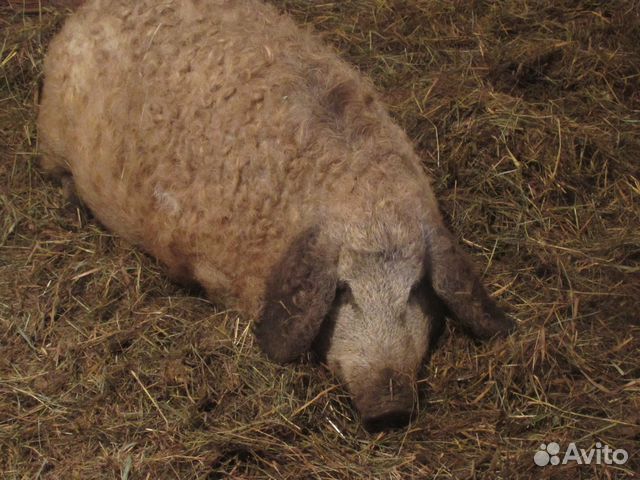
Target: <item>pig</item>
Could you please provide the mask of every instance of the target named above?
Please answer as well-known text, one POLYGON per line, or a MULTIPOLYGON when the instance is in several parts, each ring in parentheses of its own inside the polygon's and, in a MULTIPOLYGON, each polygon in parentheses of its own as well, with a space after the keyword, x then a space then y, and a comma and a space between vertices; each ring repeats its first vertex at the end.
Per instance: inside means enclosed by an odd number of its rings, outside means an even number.
POLYGON ((42 169, 61 178, 104 226, 159 259, 174 281, 199 284, 213 301, 236 308, 254 320, 255 338, 266 355, 275 362, 292 362, 314 347, 350 393, 367 429, 373 431, 405 425, 413 414, 417 374, 445 315, 475 338, 485 339, 511 331, 515 323, 499 309, 482 285, 468 258, 445 227, 426 171, 409 138, 391 118, 370 81, 321 42, 311 30, 298 27, 292 19, 259 0, 138 0, 88 0, 70 17, 51 43, 44 63, 44 82, 38 120, 42 169))

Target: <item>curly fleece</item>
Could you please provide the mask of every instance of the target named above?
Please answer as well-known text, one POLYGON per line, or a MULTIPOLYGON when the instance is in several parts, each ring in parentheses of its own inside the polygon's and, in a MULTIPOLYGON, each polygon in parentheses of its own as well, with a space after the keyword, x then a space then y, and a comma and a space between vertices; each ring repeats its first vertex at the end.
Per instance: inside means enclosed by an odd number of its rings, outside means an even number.
POLYGON ((369 82, 310 33, 270 6, 256 0, 139 2, 94 0, 79 8, 52 42, 44 65, 45 81, 38 123, 44 168, 56 174, 72 174, 78 195, 107 227, 161 259, 174 279, 199 282, 213 299, 233 302, 255 317, 263 306, 266 278, 288 246, 304 229, 319 225, 338 243, 365 249, 384 248, 385 238, 376 238, 374 224, 388 224, 390 216, 410 217, 413 222, 399 222, 398 236, 415 236, 417 232, 403 231, 402 225, 440 224, 440 218, 428 179, 404 132, 389 117, 369 82))

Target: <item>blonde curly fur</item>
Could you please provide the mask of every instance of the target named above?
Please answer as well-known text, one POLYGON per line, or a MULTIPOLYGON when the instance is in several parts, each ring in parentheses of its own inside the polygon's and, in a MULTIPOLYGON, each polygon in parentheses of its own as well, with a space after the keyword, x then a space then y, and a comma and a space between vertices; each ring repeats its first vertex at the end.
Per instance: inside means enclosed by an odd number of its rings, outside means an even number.
POLYGON ((92 1, 72 16, 50 46, 44 69, 45 81, 39 120, 40 143, 46 169, 72 172, 79 196, 108 228, 144 248, 167 265, 174 277, 193 277, 215 298, 240 299, 243 308, 255 316, 259 309, 266 276, 289 243, 305 227, 331 218, 336 225, 344 225, 358 208, 367 210, 371 191, 377 192, 376 200, 398 202, 397 184, 428 204, 434 202, 419 163, 404 134, 388 117, 368 82, 312 36, 270 6, 252 0, 219 1, 166 2, 92 1))
POLYGON ((71 16, 50 45, 44 68, 45 80, 38 122, 44 169, 73 179, 77 193, 105 226, 161 259, 174 279, 199 282, 213 299, 231 303, 260 320, 256 333, 263 349, 275 360, 289 361, 310 347, 328 317, 328 363, 354 391, 356 402, 375 426, 406 418, 412 382, 428 347, 428 338, 441 315, 440 299, 463 326, 483 338, 512 326, 493 304, 442 223, 428 177, 404 132, 393 122, 367 80, 304 29, 259 0, 208 0, 157 1, 90 0, 71 16), (388 396, 392 380, 401 384, 388 396))

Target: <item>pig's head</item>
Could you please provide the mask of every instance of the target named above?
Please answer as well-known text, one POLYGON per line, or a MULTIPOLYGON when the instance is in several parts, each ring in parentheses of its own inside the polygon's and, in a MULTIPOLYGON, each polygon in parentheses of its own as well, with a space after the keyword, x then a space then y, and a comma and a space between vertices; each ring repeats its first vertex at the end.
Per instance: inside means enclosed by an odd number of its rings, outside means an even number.
POLYGON ((383 251, 357 251, 343 248, 338 264, 339 288, 331 310, 326 318, 315 344, 325 357, 328 365, 347 385, 367 429, 373 431, 407 424, 414 406, 416 376, 426 354, 433 333, 443 322, 443 310, 439 301, 431 292, 428 283, 423 281, 420 253, 400 249, 383 251))
POLYGON ((313 345, 321 351, 329 367, 347 386, 368 430, 373 431, 405 425, 409 420, 414 406, 416 378, 435 331, 439 330, 445 313, 453 317, 462 328, 481 339, 510 330, 513 324, 495 305, 481 285, 470 265, 446 229, 440 225, 430 227, 395 219, 389 222, 369 222, 367 227, 343 227, 341 235, 329 235, 317 228, 307 230, 296 239, 274 270, 267 284, 265 307, 255 329, 259 344, 269 357, 280 362, 292 361, 313 345))

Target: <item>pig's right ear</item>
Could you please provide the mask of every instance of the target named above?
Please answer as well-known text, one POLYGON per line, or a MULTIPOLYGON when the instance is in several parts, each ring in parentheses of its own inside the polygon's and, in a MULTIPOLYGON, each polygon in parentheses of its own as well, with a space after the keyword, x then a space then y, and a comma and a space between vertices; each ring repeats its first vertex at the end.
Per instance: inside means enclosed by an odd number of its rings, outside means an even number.
POLYGON ((272 360, 283 363, 294 360, 309 349, 320 329, 323 319, 328 313, 335 296, 337 281, 337 253, 323 241, 317 227, 304 232, 296 238, 274 268, 267 281, 266 288, 265 303, 254 329, 257 341, 262 349, 272 360))
POLYGON ((475 338, 484 339, 498 335, 508 333, 515 328, 515 323, 505 315, 488 294, 474 270, 472 265, 451 234, 443 225, 428 229, 427 274, 430 278, 433 289, 460 327, 475 338))

